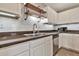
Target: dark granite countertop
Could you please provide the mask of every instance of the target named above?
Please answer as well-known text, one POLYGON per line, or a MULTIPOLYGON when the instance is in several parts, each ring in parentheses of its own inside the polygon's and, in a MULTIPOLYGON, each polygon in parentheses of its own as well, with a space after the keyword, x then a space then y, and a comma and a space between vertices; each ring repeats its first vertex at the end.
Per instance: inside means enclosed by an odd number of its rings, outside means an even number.
POLYGON ((40 33, 39 35, 33 36, 32 34, 28 35, 30 34, 23 35, 19 35, 9 36, 0 37, 0 48, 5 47, 16 44, 28 41, 37 39, 45 37, 52 35, 55 35, 59 33, 57 32, 53 32, 51 33, 40 33))
POLYGON ((63 32, 60 33, 68 33, 75 34, 79 34, 79 30, 67 30, 63 32))
MULTIPOLYGON (((32 35, 33 31, 25 31, 11 32, 0 32, 0 48, 5 47, 16 44, 28 41, 37 39, 45 37, 52 35, 54 35, 58 34, 57 30, 51 30, 47 31, 40 31, 41 34, 39 35, 34 36, 32 35), (9 35, 11 34, 14 33, 19 34, 17 35, 9 35), (24 35, 25 34, 27 35, 24 35)), ((60 33, 66 33, 79 34, 79 30, 67 30, 63 32, 60 33)))

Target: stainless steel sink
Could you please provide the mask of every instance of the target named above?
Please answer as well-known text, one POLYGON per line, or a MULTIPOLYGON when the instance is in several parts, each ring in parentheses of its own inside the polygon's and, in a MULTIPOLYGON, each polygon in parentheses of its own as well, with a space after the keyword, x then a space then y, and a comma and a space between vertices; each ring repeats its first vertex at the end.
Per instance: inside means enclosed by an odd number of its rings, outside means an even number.
POLYGON ((26 36, 37 36, 46 35, 43 33, 40 33, 36 34, 23 34, 26 36))

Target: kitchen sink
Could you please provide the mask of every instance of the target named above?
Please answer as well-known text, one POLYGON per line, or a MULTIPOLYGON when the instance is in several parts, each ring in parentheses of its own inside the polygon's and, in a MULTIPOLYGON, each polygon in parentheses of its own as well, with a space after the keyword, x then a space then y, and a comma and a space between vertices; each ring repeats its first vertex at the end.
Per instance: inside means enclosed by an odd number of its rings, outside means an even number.
POLYGON ((23 34, 26 36, 38 36, 45 35, 45 33, 39 33, 35 34, 23 34))

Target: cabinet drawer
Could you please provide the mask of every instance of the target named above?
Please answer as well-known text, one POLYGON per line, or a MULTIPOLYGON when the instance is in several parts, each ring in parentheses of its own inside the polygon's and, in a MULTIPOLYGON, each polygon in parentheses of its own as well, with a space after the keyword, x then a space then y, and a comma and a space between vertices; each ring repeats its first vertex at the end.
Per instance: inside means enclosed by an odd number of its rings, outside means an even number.
POLYGON ((24 42, 22 43, 21 43, 10 46, 2 48, 0 48, 0 55, 6 56, 10 55, 8 56, 12 55, 16 55, 22 52, 23 51, 27 50, 28 48, 29 50, 29 42, 24 42))

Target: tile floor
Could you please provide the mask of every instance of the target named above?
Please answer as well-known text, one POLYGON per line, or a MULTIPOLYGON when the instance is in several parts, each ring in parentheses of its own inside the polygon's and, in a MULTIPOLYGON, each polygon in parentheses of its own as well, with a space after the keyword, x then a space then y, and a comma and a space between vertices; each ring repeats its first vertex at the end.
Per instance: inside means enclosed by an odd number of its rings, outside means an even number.
POLYGON ((55 56, 79 56, 79 53, 77 53, 73 51, 68 50, 63 48, 61 48, 57 53, 55 56))

